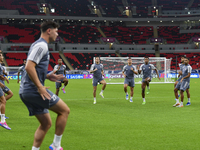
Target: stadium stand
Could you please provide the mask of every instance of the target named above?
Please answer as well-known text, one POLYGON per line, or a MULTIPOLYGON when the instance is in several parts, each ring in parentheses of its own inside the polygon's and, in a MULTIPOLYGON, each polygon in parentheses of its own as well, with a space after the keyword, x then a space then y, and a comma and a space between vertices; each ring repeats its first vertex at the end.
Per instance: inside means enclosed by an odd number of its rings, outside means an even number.
POLYGON ((7 38, 8 42, 11 43, 31 43, 35 41, 35 40, 39 38, 40 34, 40 30, 39 25, 21 25, 17 24, 19 25, 13 24, 15 25, 9 24, 11 25, 0 25, 0 35, 1 35, 7 38))
POLYGON ((112 27, 108 26, 101 26, 102 29, 107 37, 115 37, 120 43, 127 44, 134 44, 132 43, 141 44, 146 44, 146 40, 152 37, 153 37, 153 27, 133 27, 115 26, 112 27))
POLYGON ((39 9, 38 8, 37 3, 41 3, 40 2, 39 0, 30 0, 32 1, 21 0, 17 1, 13 0, 1 0, 0 5, 0 9, 5 10, 18 10, 21 15, 43 15, 39 13, 39 9))
POLYGON ((187 5, 189 1, 187 0, 169 0, 171 1, 163 0, 158 0, 157 2, 159 6, 162 6, 162 9, 165 10, 183 10, 187 5))
POLYGON ((103 36, 101 36, 101 35, 95 26, 88 26, 72 25, 74 26, 66 25, 62 25, 59 29, 59 36, 63 38, 66 43, 98 43, 97 39, 103 36))
POLYGON ((191 39, 189 38, 195 37, 199 37, 200 35, 200 33, 179 33, 180 28, 178 27, 180 26, 159 26, 158 29, 158 36, 167 40, 167 44, 175 44, 186 43, 191 39))

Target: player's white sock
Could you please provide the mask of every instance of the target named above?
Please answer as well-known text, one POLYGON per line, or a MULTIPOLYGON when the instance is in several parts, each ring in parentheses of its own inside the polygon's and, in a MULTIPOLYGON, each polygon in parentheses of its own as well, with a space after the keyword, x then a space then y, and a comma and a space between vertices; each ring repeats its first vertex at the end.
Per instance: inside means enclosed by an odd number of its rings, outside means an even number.
POLYGON ((131 101, 133 97, 130 97, 131 101))
POLYGON ((96 97, 94 97, 94 101, 96 101, 96 97))
POLYGON ((143 102, 145 102, 145 98, 143 98, 143 102))
POLYGON ((188 98, 188 102, 190 102, 190 98, 188 98))
POLYGON ((176 103, 179 103, 179 99, 176 99, 176 103))
POLYGON ((5 114, 1 114, 1 123, 4 123, 5 121, 5 114))
POLYGON ((183 104, 183 102, 181 102, 181 107, 183 104))
POLYGON ((56 148, 61 147, 61 141, 62 135, 59 136, 55 134, 54 137, 53 143, 56 148))
POLYGON ((150 88, 148 85, 147 87, 148 91, 150 88))
POLYGON ((128 95, 128 92, 126 92, 126 95, 128 95))
POLYGON ((101 90, 101 93, 105 92, 103 91, 105 90, 101 90))
POLYGON ((62 87, 65 88, 65 85, 62 87))
POLYGON ((39 150, 40 148, 41 147, 37 148, 33 146, 32 145, 32 150, 39 150))

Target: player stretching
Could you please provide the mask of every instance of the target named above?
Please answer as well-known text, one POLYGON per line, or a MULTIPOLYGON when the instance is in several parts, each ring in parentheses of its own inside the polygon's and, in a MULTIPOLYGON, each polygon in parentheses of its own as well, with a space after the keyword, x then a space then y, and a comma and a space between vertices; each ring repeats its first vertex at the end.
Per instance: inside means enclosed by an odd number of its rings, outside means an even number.
POLYGON ((104 65, 100 64, 100 59, 99 57, 95 57, 95 64, 92 64, 91 68, 90 69, 90 73, 93 73, 93 90, 94 102, 92 103, 96 104, 96 94, 97 86, 98 82, 102 84, 103 84, 102 89, 99 95, 103 98, 104 98, 103 93, 104 89, 105 91, 106 85, 106 81, 101 77, 104 76, 103 66, 104 65))
POLYGON ((50 150, 64 150, 61 146, 61 140, 67 121, 68 116, 70 111, 68 107, 59 97, 54 94, 44 86, 44 83, 46 78, 52 81, 57 81, 63 79, 63 75, 47 74, 49 62, 49 58, 48 43, 55 41, 58 35, 58 24, 52 21, 44 21, 40 27, 41 31, 41 35, 39 39, 32 44, 30 48, 28 53, 27 62, 25 68, 26 72, 23 75, 21 82, 19 94, 21 99, 28 109, 29 111, 29 115, 31 116, 35 115, 40 124, 35 133, 33 145, 31 150, 39 150, 43 140, 47 132, 51 126, 51 118, 48 109, 56 113, 57 115, 55 133, 53 143, 49 147, 50 150))
POLYGON ((185 64, 182 69, 182 79, 178 83, 175 88, 174 91, 174 92, 176 99, 176 104, 172 105, 175 107, 175 106, 178 107, 183 107, 184 94, 183 94, 185 90, 189 89, 190 85, 190 77, 192 69, 192 68, 189 64, 189 58, 185 58, 184 61, 185 64), (180 90, 181 98, 181 104, 179 103, 178 94, 178 90, 180 90))
POLYGON ((21 72, 21 77, 22 77, 25 71, 26 60, 24 60, 23 65, 24 66, 21 66, 18 70, 18 79, 17 83, 21 82, 20 81, 19 76, 21 72))
POLYGON ((56 82, 55 85, 56 83, 56 95, 58 96, 60 88, 62 85, 63 82, 64 84, 64 85, 62 89, 63 93, 66 93, 65 88, 66 87, 68 83, 68 79, 66 77, 66 66, 64 65, 62 65, 62 59, 58 59, 58 65, 55 65, 54 69, 54 73, 58 75, 60 74, 63 75, 64 73, 65 77, 63 80, 62 79, 60 83, 56 82))
MULTIPOLYGON (((179 65, 180 70, 179 73, 178 77, 179 77, 177 81, 175 82, 174 87, 175 88, 178 83, 179 83, 182 78, 182 75, 181 77, 183 70, 181 69, 185 66, 185 62, 184 61, 186 57, 184 55, 182 56, 181 57, 181 63, 179 65)), ((188 101, 186 105, 187 106, 191 105, 190 100, 190 95, 189 88, 187 89, 186 90, 188 101)), ((178 97, 180 96, 179 94, 178 97)), ((175 100, 177 100, 176 98, 175 100)))
POLYGON ((148 90, 147 93, 148 94, 150 93, 150 89, 149 84, 151 81, 152 76, 151 75, 152 70, 155 70, 158 78, 160 80, 159 74, 158 71, 153 64, 149 64, 149 57, 147 56, 145 56, 144 60, 144 64, 141 65, 139 69, 139 65, 138 68, 137 67, 139 75, 142 71, 143 72, 142 85, 141 84, 142 91, 143 105, 146 104, 145 97, 145 91, 146 85, 148 90))
POLYGON ((138 72, 136 72, 136 67, 132 65, 132 60, 130 57, 128 60, 128 65, 125 65, 123 68, 122 73, 125 78, 124 83, 124 91, 126 94, 126 101, 127 99, 128 101, 129 97, 127 90, 127 86, 130 86, 131 93, 130 94, 131 97, 130 98, 130 102, 134 102, 132 100, 133 96, 133 92, 135 84, 134 78, 134 74, 138 74, 138 72))
MULTIPOLYGON (((11 129, 7 124, 5 120, 6 119, 5 114, 6 104, 6 100, 7 100, 13 96, 13 94, 4 84, 4 80, 6 80, 8 82, 7 78, 3 76, 3 71, 4 69, 2 65, 1 66, 1 62, 0 64, 0 76, 1 74, 0 87, 1 87, 0 90, 0 115, 1 119, 0 126, 4 127, 6 129, 11 130, 11 129), (4 93, 9 93, 5 98, 4 93)), ((3 55, 4 54, 0 53, 0 63, 1 61, 2 63, 3 61, 3 55)))
MULTIPOLYGON (((5 67, 1 65, 0 66, 0 74, 2 78, 1 80, 0 78, 0 82, 5 85, 5 81, 4 83, 5 79, 8 84, 9 84, 9 80, 5 77, 3 76, 8 74, 5 72, 5 67)), ((6 95, 5 97, 7 102, 13 95, 13 93, 6 85, 3 89, 3 92, 7 94, 6 95)), ((4 63, 3 62, 3 58, 4 58, 2 53, 0 53, 1 54, 0 57, 0 64, 4 63)), ((7 120, 7 117, 6 118, 7 120)))

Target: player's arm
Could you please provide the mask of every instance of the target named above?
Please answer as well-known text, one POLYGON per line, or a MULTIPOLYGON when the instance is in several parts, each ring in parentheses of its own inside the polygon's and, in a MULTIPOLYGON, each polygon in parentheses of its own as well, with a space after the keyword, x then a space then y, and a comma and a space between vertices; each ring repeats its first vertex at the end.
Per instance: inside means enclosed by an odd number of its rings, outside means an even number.
POLYGON ((190 77, 192 69, 192 67, 188 67, 188 75, 182 78, 181 81, 181 82, 185 79, 190 77))
POLYGON ((90 73, 94 73, 93 72, 97 71, 97 68, 94 69, 94 65, 93 63, 90 69, 90 73))
POLYGON ((142 65, 140 66, 141 67, 137 66, 138 74, 141 74, 142 69, 142 65))
POLYGON ((126 76, 123 70, 122 73, 125 79, 126 76))
POLYGON ((38 91, 43 99, 44 101, 46 97, 48 99, 50 100, 51 98, 50 94, 46 91, 46 87, 43 86, 39 80, 35 67, 36 65, 36 63, 30 60, 28 60, 26 65, 25 69, 31 80, 35 85, 37 87, 38 91))
POLYGON ((66 76, 66 66, 63 67, 65 67, 64 72, 65 78, 66 76))
POLYGON ((18 84, 20 80, 19 77, 21 69, 21 66, 18 71, 18 75, 17 73, 18 77, 18 81, 17 82, 18 84))
POLYGON ((135 70, 136 70, 135 66, 132 68, 130 69, 135 73, 133 74, 138 74, 137 70, 136 72, 135 70))
POLYGON ((20 72, 18 72, 18 80, 17 82, 18 84, 20 80, 19 79, 20 72))
POLYGON ((6 70, 3 70, 3 74, 7 76, 8 74, 4 71, 6 70))
POLYGON ((39 65, 40 60, 46 55, 48 51, 48 47, 42 44, 35 44, 33 48, 27 59, 27 63, 26 64, 25 69, 32 82, 34 83, 37 88, 39 93, 43 99, 44 101, 46 97, 48 99, 50 100, 51 99, 51 95, 46 91, 47 87, 43 86, 39 80, 37 73, 35 68, 38 63, 39 65))
POLYGON ((60 66, 58 67, 57 65, 54 67, 53 74, 57 73, 57 72, 60 68, 60 66))
POLYGON ((102 76, 104 76, 105 77, 103 69, 101 72, 102 76))
POLYGON ((160 78, 158 70, 156 68, 153 70, 155 70, 158 78, 160 81, 160 78))

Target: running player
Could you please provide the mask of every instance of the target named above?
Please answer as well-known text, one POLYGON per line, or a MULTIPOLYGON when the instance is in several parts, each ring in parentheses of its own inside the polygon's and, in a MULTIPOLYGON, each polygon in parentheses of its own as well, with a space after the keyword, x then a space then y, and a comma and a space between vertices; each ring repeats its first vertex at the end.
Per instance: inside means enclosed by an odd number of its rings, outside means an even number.
POLYGON ((150 89, 149 84, 151 81, 152 76, 151 75, 152 70, 155 70, 158 78, 160 80, 159 74, 158 71, 153 64, 149 64, 149 57, 147 56, 145 56, 144 60, 144 64, 142 64, 139 68, 139 66, 137 67, 139 75, 142 71, 143 72, 142 85, 141 84, 142 91, 143 105, 146 104, 145 97, 145 89, 147 85, 147 91, 148 89, 147 94, 151 93, 150 92, 150 89))
POLYGON ((22 77, 25 71, 26 60, 24 60, 23 65, 24 66, 21 66, 18 70, 18 79, 17 83, 19 83, 20 79, 19 78, 20 73, 21 73, 21 77, 22 77))
POLYGON ((125 65, 123 68, 122 73, 125 79, 124 82, 124 91, 126 94, 126 101, 127 99, 128 101, 129 97, 127 90, 127 86, 130 86, 131 93, 130 94, 131 97, 130 98, 130 102, 133 102, 132 97, 133 99, 133 94, 135 83, 134 78, 134 74, 138 74, 138 72, 136 72, 136 67, 132 65, 132 59, 130 58, 128 58, 128 65, 125 65))
POLYGON ((65 88, 66 87, 68 83, 68 79, 66 77, 66 66, 64 65, 62 65, 62 59, 58 59, 58 65, 55 65, 54 69, 54 73, 58 75, 61 74, 63 75, 64 73, 65 77, 63 80, 62 79, 60 83, 56 82, 55 85, 56 83, 56 95, 58 96, 60 88, 62 85, 63 82, 64 84, 64 85, 62 89, 63 93, 66 93, 65 88))
MULTIPOLYGON (((175 82, 174 87, 175 88, 178 83, 179 83, 182 78, 182 74, 183 70, 181 69, 185 66, 185 62, 184 61, 186 57, 184 56, 185 55, 181 56, 181 63, 179 64, 180 72, 179 70, 178 80, 175 82)), ((188 101, 186 105, 187 106, 191 105, 190 99, 190 95, 189 88, 187 89, 186 90, 188 101)), ((180 96, 178 93, 178 98, 180 96)), ((176 97, 175 100, 177 100, 176 97)))
MULTIPOLYGON (((4 80, 6 80, 8 79, 4 77, 4 79, 2 79, 3 73, 4 68, 3 67, 1 64, 1 63, 0 63, 0 76, 1 74, 0 87, 1 87, 0 90, 0 115, 1 119, 0 126, 4 127, 6 129, 11 130, 11 129, 7 124, 5 120, 6 119, 5 115, 6 103, 6 99, 7 101, 9 98, 13 97, 11 96, 14 95, 12 93, 4 84, 4 80), (7 99, 6 98, 4 95, 5 91, 6 93, 9 92, 9 94, 12 94, 12 95, 8 95, 7 94, 7 99)), ((2 62, 3 62, 3 55, 4 54, 0 53, 0 61, 1 62, 2 62)))
POLYGON ((104 65, 100 64, 100 59, 99 57, 95 57, 95 63, 93 64, 92 65, 90 69, 90 73, 93 73, 93 92, 94 100, 93 104, 96 104, 96 96, 97 84, 99 83, 103 84, 102 89, 99 95, 103 98, 104 98, 103 93, 106 87, 106 81, 101 77, 104 76, 103 66, 104 65))
POLYGON ((49 147, 50 150, 64 150, 61 146, 61 140, 67 121, 70 110, 68 106, 57 96, 45 87, 44 84, 46 78, 52 81, 57 81, 63 79, 63 75, 47 74, 49 62, 49 56, 48 43, 55 41, 58 35, 58 24, 52 21, 44 21, 40 27, 41 31, 41 35, 39 39, 32 44, 29 50, 26 64, 25 69, 26 70, 22 77, 19 94, 21 99, 28 109, 29 111, 29 115, 31 116, 35 115, 40 124, 35 133, 33 145, 31 150, 39 150, 43 140, 47 132, 51 126, 51 118, 48 109, 56 113, 57 115, 56 123, 55 134, 53 142, 49 147))
POLYGON ((189 58, 186 57, 184 60, 185 65, 183 66, 182 71, 182 77, 180 81, 176 86, 174 90, 174 92, 176 99, 176 104, 172 105, 175 107, 183 107, 184 94, 183 94, 185 90, 189 89, 190 85, 190 77, 192 69, 192 68, 189 64, 189 58), (180 90, 181 98, 181 103, 179 103, 178 94, 178 90, 180 90))
MULTIPOLYGON (((5 85, 5 81, 4 83, 5 80, 9 85, 9 80, 5 77, 3 76, 6 75, 8 74, 5 72, 5 67, 1 65, 3 62, 3 57, 4 59, 3 54, 0 53, 1 54, 0 59, 0 73, 1 77, 3 77, 3 79, 0 79, 0 82, 5 85)), ((6 95, 5 97, 7 102, 13 95, 13 93, 6 85, 3 89, 3 92, 7 94, 6 95)))

